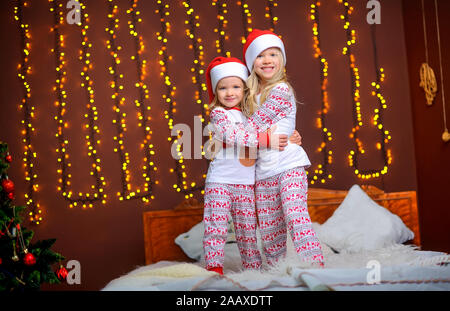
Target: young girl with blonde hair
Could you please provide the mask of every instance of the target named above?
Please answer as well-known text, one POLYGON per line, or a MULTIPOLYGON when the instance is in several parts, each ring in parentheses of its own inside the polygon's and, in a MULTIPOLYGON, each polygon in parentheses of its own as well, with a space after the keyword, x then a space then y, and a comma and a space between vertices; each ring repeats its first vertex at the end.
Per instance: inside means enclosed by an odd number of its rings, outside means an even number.
MULTIPOLYGON (((264 253, 269 264, 275 264, 278 260, 286 255, 287 230, 289 231, 296 251, 304 261, 313 262, 323 267, 323 256, 320 243, 312 227, 307 205, 307 197, 308 183, 305 169, 311 165, 305 150, 299 145, 289 143, 282 151, 266 148, 259 148, 256 164, 256 182, 255 186, 256 200, 256 206, 264 253)), ((245 126, 239 125, 234 126, 225 133, 229 138, 227 143, 253 147, 269 136, 263 133, 276 124, 275 133, 289 135, 294 131, 296 124, 296 101, 292 86, 288 83, 285 72, 286 56, 284 45, 281 39, 271 31, 254 29, 248 36, 244 48, 244 57, 246 65, 251 73, 247 81, 248 90, 243 111, 250 116, 245 126)), ((224 133, 214 133, 219 136, 224 133)))

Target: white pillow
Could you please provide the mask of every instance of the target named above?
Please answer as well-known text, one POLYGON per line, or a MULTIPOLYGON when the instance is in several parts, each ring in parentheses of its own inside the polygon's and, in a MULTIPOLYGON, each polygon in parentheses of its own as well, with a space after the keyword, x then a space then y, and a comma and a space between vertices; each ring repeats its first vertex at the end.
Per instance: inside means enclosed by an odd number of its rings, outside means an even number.
MULTIPOLYGON (((194 226, 187 232, 183 233, 176 237, 175 244, 179 245, 180 247, 188 257, 198 261, 202 258, 204 253, 203 250, 204 222, 200 222, 194 226)), ((228 222, 228 228, 227 243, 236 241, 235 240, 234 226, 230 216, 230 220, 228 222)))
POLYGON ((203 256, 203 243, 202 243, 204 232, 204 225, 202 221, 194 226, 187 232, 183 233, 176 237, 175 244, 179 245, 183 252, 190 258, 199 261, 203 256))
POLYGON ((343 251, 354 252, 358 252, 364 250, 372 250, 382 248, 394 244, 400 244, 405 242, 414 238, 414 233, 409 229, 406 226, 399 217, 375 202, 357 185, 353 185, 344 200, 331 217, 326 222, 321 225, 316 227, 316 232, 320 240, 339 252, 343 251))

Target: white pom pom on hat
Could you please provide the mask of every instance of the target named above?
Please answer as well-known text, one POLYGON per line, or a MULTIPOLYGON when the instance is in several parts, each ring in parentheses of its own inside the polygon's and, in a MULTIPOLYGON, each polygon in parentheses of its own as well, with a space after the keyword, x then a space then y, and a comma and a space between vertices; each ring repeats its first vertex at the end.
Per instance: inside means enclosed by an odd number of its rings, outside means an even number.
POLYGON ((284 44, 280 37, 268 30, 254 29, 247 37, 246 42, 243 49, 243 56, 246 64, 250 72, 252 71, 254 61, 259 54, 265 50, 269 48, 276 47, 280 49, 283 55, 284 59, 284 65, 286 65, 286 56, 284 44))

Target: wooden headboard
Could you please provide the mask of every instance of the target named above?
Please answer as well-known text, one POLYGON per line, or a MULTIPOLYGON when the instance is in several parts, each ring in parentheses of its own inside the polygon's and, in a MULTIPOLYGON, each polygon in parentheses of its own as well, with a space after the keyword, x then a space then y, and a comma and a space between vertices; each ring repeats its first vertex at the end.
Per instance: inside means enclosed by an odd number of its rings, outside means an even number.
MULTIPOLYGON (((198 202, 194 199, 190 199, 183 202, 172 210, 160 210, 144 212, 143 217, 145 252, 145 260, 147 265, 163 260, 178 261, 182 261, 186 262, 191 261, 174 241, 179 234, 189 231, 194 225, 202 221, 203 215, 203 204, 198 202)), ((372 186, 362 186, 365 192, 375 201, 400 217, 407 227, 414 232, 415 237, 412 243, 417 246, 421 245, 420 238, 416 191, 410 191, 386 193, 372 186)), ((344 199, 348 191, 333 190, 314 188, 310 188, 308 192, 308 207, 312 222, 324 223, 334 212, 344 199)))

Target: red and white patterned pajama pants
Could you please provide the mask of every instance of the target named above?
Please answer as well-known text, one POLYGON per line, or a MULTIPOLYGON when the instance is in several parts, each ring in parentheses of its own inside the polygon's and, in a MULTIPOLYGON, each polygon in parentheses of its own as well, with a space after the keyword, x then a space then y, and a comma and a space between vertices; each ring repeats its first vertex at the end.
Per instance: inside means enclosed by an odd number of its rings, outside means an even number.
POLYGON ((227 239, 228 227, 228 215, 231 214, 234 224, 236 239, 242 262, 243 267, 247 269, 260 269, 262 261, 260 253, 257 246, 257 239, 256 235, 257 223, 255 204, 255 200, 254 185, 244 185, 213 183, 208 183, 205 185, 204 204, 204 224, 205 228, 203 242, 203 246, 205 255, 206 269, 217 267, 223 268, 224 258, 224 247, 227 239))
POLYGON ((323 256, 320 243, 313 229, 307 206, 307 191, 308 185, 306 173, 303 167, 295 167, 279 174, 257 182, 255 187, 256 197, 256 205, 264 253, 268 263, 272 265, 276 263, 278 259, 285 256, 287 250, 286 246, 287 230, 290 232, 296 252, 300 255, 303 260, 314 262, 323 262, 323 256))

